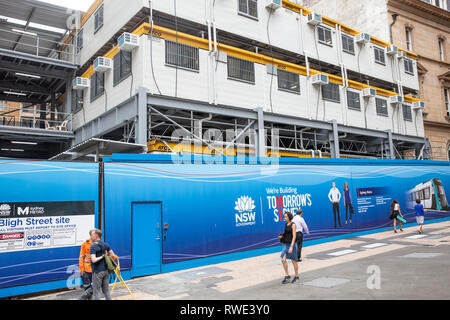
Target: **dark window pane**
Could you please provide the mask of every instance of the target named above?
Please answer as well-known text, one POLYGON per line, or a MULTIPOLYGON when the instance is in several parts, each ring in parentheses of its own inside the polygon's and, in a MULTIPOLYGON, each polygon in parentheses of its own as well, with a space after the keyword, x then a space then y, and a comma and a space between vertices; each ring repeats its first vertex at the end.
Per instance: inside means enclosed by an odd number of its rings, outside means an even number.
POLYGON ((318 36, 319 42, 332 46, 332 39, 331 30, 327 28, 319 26, 317 29, 318 31, 318 36))
POLYGON ((388 116, 387 101, 388 100, 377 98, 376 99, 376 111, 378 115, 388 116))
POLYGON ((166 64, 172 66, 178 67, 186 69, 198 71, 199 69, 199 49, 191 46, 167 40, 166 39, 166 64))
POLYGON ((353 38, 349 36, 345 35, 342 35, 343 52, 344 51, 348 53, 353 54, 355 53, 354 42, 353 38))
POLYGON ((384 50, 376 47, 374 49, 375 57, 375 61, 384 65, 385 63, 385 57, 384 50))
POLYGON ((278 85, 279 89, 300 93, 300 89, 299 76, 298 74, 278 69, 278 85))
POLYGON ((124 51, 120 51, 119 53, 114 56, 113 69, 113 81, 114 85, 115 85, 122 80, 128 76, 132 71, 132 52, 124 51))
POLYGON ((356 110, 361 110, 360 95, 359 93, 351 91, 347 91, 347 98, 348 108, 356 110))
POLYGON ((331 83, 328 84, 323 86, 322 87, 322 97, 324 100, 328 100, 334 102, 338 102, 339 104, 340 100, 339 85, 331 83))
POLYGON ((411 106, 409 105, 403 105, 403 116, 404 120, 408 121, 412 121, 412 115, 411 106))
POLYGON ((255 81, 254 63, 249 61, 229 56, 228 55, 227 61, 228 73, 228 77, 231 79, 242 80, 254 83, 255 81))

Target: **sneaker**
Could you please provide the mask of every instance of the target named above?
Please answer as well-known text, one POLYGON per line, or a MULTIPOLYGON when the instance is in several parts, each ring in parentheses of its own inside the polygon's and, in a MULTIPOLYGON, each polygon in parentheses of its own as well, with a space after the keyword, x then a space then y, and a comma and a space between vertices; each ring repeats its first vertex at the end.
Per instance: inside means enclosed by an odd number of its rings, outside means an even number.
POLYGON ((403 229, 400 229, 401 232, 403 232, 403 229))
POLYGON ((394 230, 395 233, 398 233, 396 232, 398 231, 394 230))
POLYGON ((294 278, 291 283, 295 283, 298 279, 299 281, 299 277, 297 276, 295 277, 294 278))
POLYGON ((288 283, 288 281, 290 278, 290 276, 285 276, 284 281, 283 279, 282 284, 284 284, 288 283))

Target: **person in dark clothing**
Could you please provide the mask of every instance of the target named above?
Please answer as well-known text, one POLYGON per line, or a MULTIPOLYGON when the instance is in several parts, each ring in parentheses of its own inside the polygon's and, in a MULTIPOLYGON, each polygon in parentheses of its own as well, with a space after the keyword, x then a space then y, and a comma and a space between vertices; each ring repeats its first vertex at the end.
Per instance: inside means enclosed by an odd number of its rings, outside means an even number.
POLYGON ((298 271, 298 265, 297 261, 298 257, 296 239, 296 225, 292 222, 293 216, 290 212, 286 212, 284 215, 285 222, 286 221, 284 233, 279 235, 280 240, 284 245, 281 255, 282 262, 285 273, 285 277, 281 284, 287 283, 290 278, 287 264, 286 259, 291 259, 292 263, 294 267, 295 275, 294 279, 291 281, 294 283, 299 280, 298 271))
POLYGON ((298 208, 297 213, 293 218, 292 221, 296 226, 296 241, 298 254, 298 258, 297 261, 300 262, 302 261, 301 257, 303 238, 303 234, 305 231, 308 235, 309 234, 309 230, 307 225, 305 221, 302 216, 303 212, 302 208, 298 208))
POLYGON ((101 294, 102 292, 106 300, 112 300, 109 289, 109 275, 106 264, 104 260, 104 255, 107 254, 111 257, 115 256, 109 245, 101 240, 102 234, 101 230, 95 229, 91 235, 91 239, 92 243, 90 251, 91 255, 92 277, 93 300, 100 300, 101 294))
MULTIPOLYGON (((399 206, 398 200, 394 199, 391 204, 391 215, 390 217, 393 221, 394 232, 397 233, 396 227, 397 217, 399 217, 399 216, 403 218, 403 216, 400 209, 400 204, 399 206)), ((402 222, 399 220, 398 220, 400 231, 403 232, 402 226, 402 222)))
POLYGON ((344 196, 344 203, 346 210, 346 219, 345 223, 347 226, 348 222, 348 212, 350 215, 349 223, 352 224, 352 219, 353 211, 352 200, 350 194, 350 190, 346 181, 344 184, 344 188, 343 192, 344 196))

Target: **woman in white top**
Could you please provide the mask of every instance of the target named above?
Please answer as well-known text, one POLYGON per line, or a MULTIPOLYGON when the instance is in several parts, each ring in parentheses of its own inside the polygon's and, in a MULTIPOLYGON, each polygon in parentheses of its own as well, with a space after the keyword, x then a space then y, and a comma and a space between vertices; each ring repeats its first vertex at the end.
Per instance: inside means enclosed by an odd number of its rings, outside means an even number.
MULTIPOLYGON (((400 206, 397 200, 395 199, 394 199, 391 204, 391 217, 393 220, 393 222, 394 232, 397 233, 396 226, 397 217, 399 216, 403 218, 403 216, 400 209, 400 206)), ((402 226, 402 222, 399 220, 398 220, 400 231, 403 232, 402 226)))

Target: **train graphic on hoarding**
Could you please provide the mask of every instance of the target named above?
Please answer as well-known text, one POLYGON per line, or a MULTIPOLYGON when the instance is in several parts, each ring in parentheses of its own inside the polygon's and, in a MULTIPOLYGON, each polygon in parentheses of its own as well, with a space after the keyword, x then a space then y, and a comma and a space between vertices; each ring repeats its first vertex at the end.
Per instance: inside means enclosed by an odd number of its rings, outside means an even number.
POLYGON ((419 184, 414 187, 407 192, 407 202, 409 208, 414 208, 416 203, 416 199, 420 199, 425 209, 438 210, 438 211, 445 210, 450 210, 447 200, 444 188, 441 180, 435 178, 419 184))

